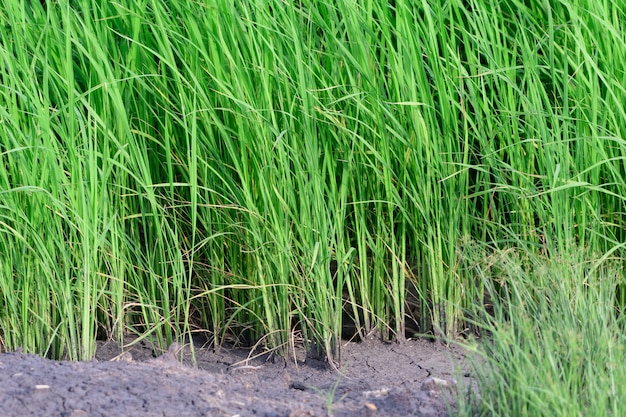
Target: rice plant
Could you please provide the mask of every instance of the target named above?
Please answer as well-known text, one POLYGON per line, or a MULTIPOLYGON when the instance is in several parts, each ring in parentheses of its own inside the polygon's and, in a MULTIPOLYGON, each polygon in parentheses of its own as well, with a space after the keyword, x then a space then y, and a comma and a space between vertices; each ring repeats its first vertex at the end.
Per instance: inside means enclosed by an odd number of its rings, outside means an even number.
POLYGON ((623 250, 625 57, 624 7, 609 1, 564 0, 550 4, 492 0, 414 1, 184 1, 122 0, 114 2, 5 0, 0 17, 0 345, 55 357, 92 358, 97 337, 121 338, 128 332, 155 339, 162 347, 193 332, 209 332, 216 347, 227 341, 289 352, 289 342, 296 337, 306 341, 310 354, 338 360, 341 334, 362 338, 374 333, 392 341, 405 339, 408 319, 415 333, 453 338, 465 328, 463 311, 484 299, 484 287, 460 260, 467 241, 522 246, 531 253, 567 253, 572 247, 619 258, 623 250))

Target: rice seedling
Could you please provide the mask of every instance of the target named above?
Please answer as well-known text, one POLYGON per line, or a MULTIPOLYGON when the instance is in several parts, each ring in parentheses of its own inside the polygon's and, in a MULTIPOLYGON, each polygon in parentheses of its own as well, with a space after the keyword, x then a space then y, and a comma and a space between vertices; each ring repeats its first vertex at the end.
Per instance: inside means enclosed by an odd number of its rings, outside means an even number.
POLYGON ((154 338, 161 347, 194 331, 210 331, 217 346, 228 340, 285 350, 293 331, 303 335, 312 354, 332 360, 339 358, 339 340, 347 321, 358 338, 377 332, 385 339, 404 339, 407 289, 416 292, 411 310, 418 333, 452 338, 464 329, 464 310, 483 301, 485 285, 461 261, 469 241, 519 246, 532 253, 567 253, 573 247, 620 258, 623 249, 624 130, 625 40, 622 28, 624 9, 610 2, 565 0, 548 5, 489 0, 451 1, 264 1, 162 2, 150 0, 32 2, 8 0, 0 12, 0 321, 2 346, 75 359, 92 358, 97 336, 121 339, 127 331, 154 338))

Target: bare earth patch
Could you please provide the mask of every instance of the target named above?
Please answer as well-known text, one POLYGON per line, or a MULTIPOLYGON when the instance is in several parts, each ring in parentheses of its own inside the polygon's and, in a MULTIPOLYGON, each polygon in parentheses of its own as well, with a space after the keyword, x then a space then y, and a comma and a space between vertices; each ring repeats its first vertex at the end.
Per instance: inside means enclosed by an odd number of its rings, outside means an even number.
POLYGON ((331 416, 448 416, 456 393, 466 391, 473 381, 465 368, 463 352, 459 348, 442 346, 425 340, 410 341, 400 344, 388 344, 370 340, 362 343, 346 343, 342 350, 342 359, 338 372, 300 361, 286 363, 281 357, 264 355, 251 359, 250 351, 223 348, 216 352, 211 349, 195 348, 197 365, 192 367, 189 346, 172 345, 169 351, 157 358, 148 342, 138 342, 122 352, 113 342, 99 342, 96 360, 89 362, 52 361, 18 352, 0 354, 0 403, 2 416, 51 416, 74 417, 99 416, 171 416, 175 417, 216 416, 283 416, 288 417, 331 416), (182 364, 175 358, 184 357, 182 364))

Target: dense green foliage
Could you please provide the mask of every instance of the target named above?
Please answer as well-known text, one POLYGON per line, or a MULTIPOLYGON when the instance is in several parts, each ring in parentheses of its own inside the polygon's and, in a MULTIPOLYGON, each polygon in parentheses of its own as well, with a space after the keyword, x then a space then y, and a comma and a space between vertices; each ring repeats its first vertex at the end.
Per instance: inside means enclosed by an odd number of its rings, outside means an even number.
POLYGON ((128 330, 167 343, 192 331, 209 330, 218 344, 227 339, 289 351, 289 343, 298 338, 311 342, 311 348, 336 358, 342 327, 349 316, 361 337, 378 328, 384 338, 404 338, 406 289, 415 295, 413 313, 420 332, 456 336, 467 310, 484 301, 486 285, 465 261, 469 241, 557 257, 581 251, 598 261, 623 256, 626 134, 626 8, 618 2, 591 0, 540 2, 488 0, 194 1, 121 0, 112 2, 4 0, 0 9, 0 345, 55 357, 92 358, 96 335, 120 338, 128 330))

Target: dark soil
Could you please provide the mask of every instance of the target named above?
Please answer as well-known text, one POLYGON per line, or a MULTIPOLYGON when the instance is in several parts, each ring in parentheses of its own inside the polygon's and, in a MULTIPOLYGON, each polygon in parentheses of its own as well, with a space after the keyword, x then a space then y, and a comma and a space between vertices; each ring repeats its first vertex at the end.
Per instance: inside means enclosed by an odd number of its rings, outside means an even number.
POLYGON ((190 346, 173 345, 159 358, 147 342, 135 340, 132 345, 121 351, 114 342, 99 342, 96 360, 89 362, 52 361, 18 352, 0 354, 0 416, 57 416, 61 417, 106 416, 172 416, 176 417, 207 416, 282 416, 297 417, 320 416, 449 416, 454 409, 456 394, 467 390, 473 380, 464 368, 464 353, 458 348, 447 347, 424 340, 414 340, 399 344, 387 344, 372 340, 359 343, 344 343, 339 370, 327 369, 314 361, 285 360, 276 355, 265 354, 254 358, 250 350, 195 348, 196 365, 191 361, 190 346))

